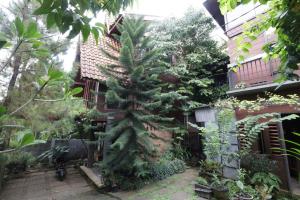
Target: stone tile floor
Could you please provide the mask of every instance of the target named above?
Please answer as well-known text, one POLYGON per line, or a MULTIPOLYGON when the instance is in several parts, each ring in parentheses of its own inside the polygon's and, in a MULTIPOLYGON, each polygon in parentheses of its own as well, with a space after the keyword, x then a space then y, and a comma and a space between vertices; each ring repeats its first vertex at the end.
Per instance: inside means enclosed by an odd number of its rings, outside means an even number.
POLYGON ((84 178, 80 175, 77 169, 70 168, 66 170, 68 173, 66 178, 64 181, 60 181, 55 178, 55 172, 53 171, 38 172, 27 174, 22 178, 14 179, 7 182, 0 196, 0 200, 92 200, 97 199, 110 200, 115 199, 103 194, 101 194, 88 184, 84 178))
POLYGON ((72 168, 68 168, 67 178, 62 182, 57 180, 54 175, 54 171, 37 172, 26 174, 24 177, 8 181, 0 194, 0 200, 113 200, 117 199, 126 200, 192 200, 199 199, 199 197, 195 197, 193 191, 193 186, 192 181, 197 177, 197 170, 189 169, 184 173, 175 175, 167 179, 149 185, 140 190, 128 192, 117 192, 109 194, 102 194, 96 191, 94 187, 90 186, 83 176, 79 174, 79 170, 72 168))

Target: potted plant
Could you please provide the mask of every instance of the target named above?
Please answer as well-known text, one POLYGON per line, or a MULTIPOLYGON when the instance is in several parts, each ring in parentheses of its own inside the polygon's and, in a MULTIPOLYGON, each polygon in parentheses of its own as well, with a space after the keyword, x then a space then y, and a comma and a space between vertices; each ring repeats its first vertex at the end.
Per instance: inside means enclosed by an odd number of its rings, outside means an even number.
POLYGON ((229 180, 227 183, 227 184, 229 191, 229 198, 233 200, 252 200, 253 198, 253 194, 255 193, 254 189, 250 186, 245 184, 245 181, 246 171, 241 169, 240 171, 239 169, 239 175, 237 180, 229 180))
POLYGON ((205 161, 200 161, 200 165, 199 176, 203 177, 209 182, 211 182, 214 174, 218 176, 222 175, 221 174, 221 167, 220 163, 210 160, 203 160, 205 161))
POLYGON ((227 200, 228 198, 228 189, 226 184, 228 181, 228 179, 223 179, 218 176, 215 174, 213 174, 212 182, 211 184, 213 195, 213 197, 219 200, 227 200))
POLYGON ((256 172, 251 179, 251 183, 255 185, 255 188, 259 194, 261 199, 264 200, 272 199, 273 194, 275 190, 279 190, 280 179, 275 175, 269 172, 268 173, 264 172, 256 172))
POLYGON ((212 190, 209 184, 206 179, 202 177, 198 177, 195 184, 195 191, 198 195, 200 197, 207 199, 211 199, 212 194, 212 190))

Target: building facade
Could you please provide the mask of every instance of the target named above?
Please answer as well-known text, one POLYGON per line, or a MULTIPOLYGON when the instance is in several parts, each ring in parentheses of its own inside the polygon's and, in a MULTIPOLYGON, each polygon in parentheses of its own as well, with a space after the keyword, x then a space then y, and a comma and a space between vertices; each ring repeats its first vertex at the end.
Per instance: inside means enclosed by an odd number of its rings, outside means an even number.
MULTIPOLYGON (((251 41, 252 46, 241 65, 234 70, 229 70, 228 75, 228 80, 229 88, 228 95, 236 97, 241 100, 253 100, 260 96, 264 96, 265 92, 269 92, 282 95, 300 94, 300 81, 289 81, 280 84, 274 82, 278 76, 278 70, 280 63, 280 59, 274 59, 267 61, 263 60, 264 54, 262 47, 267 43, 271 43, 276 41, 276 36, 272 30, 268 30, 258 36, 255 41, 251 41)), ((262 132, 257 144, 253 147, 253 151, 260 154, 266 154, 272 159, 277 161, 278 167, 276 173, 280 178, 282 182, 281 188, 295 192, 295 188, 300 187, 296 180, 299 180, 300 172, 300 163, 297 159, 283 155, 272 148, 289 148, 289 144, 284 142, 283 139, 296 140, 300 139, 293 136, 292 132, 300 132, 300 120, 298 119, 286 122, 269 124, 269 127, 262 132)), ((203 4, 207 10, 224 31, 228 38, 227 44, 230 61, 228 68, 237 66, 236 61, 241 52, 238 51, 237 44, 237 37, 243 33, 246 23, 252 23, 260 20, 259 15, 263 14, 268 10, 268 6, 259 4, 250 3, 245 5, 241 4, 234 9, 223 16, 219 8, 218 0, 207 0, 203 4)), ((293 113, 299 114, 300 109, 286 105, 273 105, 254 113, 248 113, 245 111, 236 111, 236 119, 239 120, 251 115, 275 112, 279 113, 283 116, 293 113)), ((300 74, 300 69, 294 73, 300 74)), ((242 145, 240 140, 240 146, 242 145)))

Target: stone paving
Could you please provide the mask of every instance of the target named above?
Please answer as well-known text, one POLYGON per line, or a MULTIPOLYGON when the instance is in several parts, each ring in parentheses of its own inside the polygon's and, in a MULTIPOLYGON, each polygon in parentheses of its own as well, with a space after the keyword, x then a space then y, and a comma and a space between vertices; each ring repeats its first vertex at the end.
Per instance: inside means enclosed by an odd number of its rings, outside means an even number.
POLYGON ((37 172, 25 175, 25 178, 14 179, 7 182, 0 196, 0 200, 92 200, 97 199, 110 200, 115 199, 105 195, 101 194, 88 184, 84 178, 80 175, 78 170, 70 168, 66 170, 68 173, 66 178, 64 181, 60 181, 55 178, 55 171, 37 172))
POLYGON ((190 200, 199 199, 193 195, 193 188, 192 181, 196 179, 197 174, 196 170, 189 169, 184 173, 175 175, 169 178, 147 186, 140 190, 128 192, 119 192, 108 194, 102 194, 96 191, 94 187, 90 186, 83 176, 79 174, 79 170, 71 168, 68 169, 67 178, 62 182, 57 180, 54 175, 54 171, 36 172, 27 174, 22 178, 15 179, 8 181, 0 194, 0 200, 114 200, 118 199, 125 200, 190 200))

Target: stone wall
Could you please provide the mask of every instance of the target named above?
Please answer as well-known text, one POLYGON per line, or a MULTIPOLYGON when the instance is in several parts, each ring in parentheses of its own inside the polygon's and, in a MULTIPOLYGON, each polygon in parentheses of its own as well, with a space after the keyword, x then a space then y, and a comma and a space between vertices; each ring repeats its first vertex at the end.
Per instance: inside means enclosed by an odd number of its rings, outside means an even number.
POLYGON ((71 160, 82 159, 87 158, 87 148, 86 144, 84 140, 76 139, 65 140, 59 139, 61 140, 55 139, 51 140, 53 141, 47 141, 46 143, 33 145, 29 146, 24 148, 25 151, 30 153, 34 156, 36 157, 40 155, 46 151, 52 149, 50 148, 58 145, 61 146, 65 146, 69 147, 69 151, 66 156, 66 160, 68 161, 71 160))

